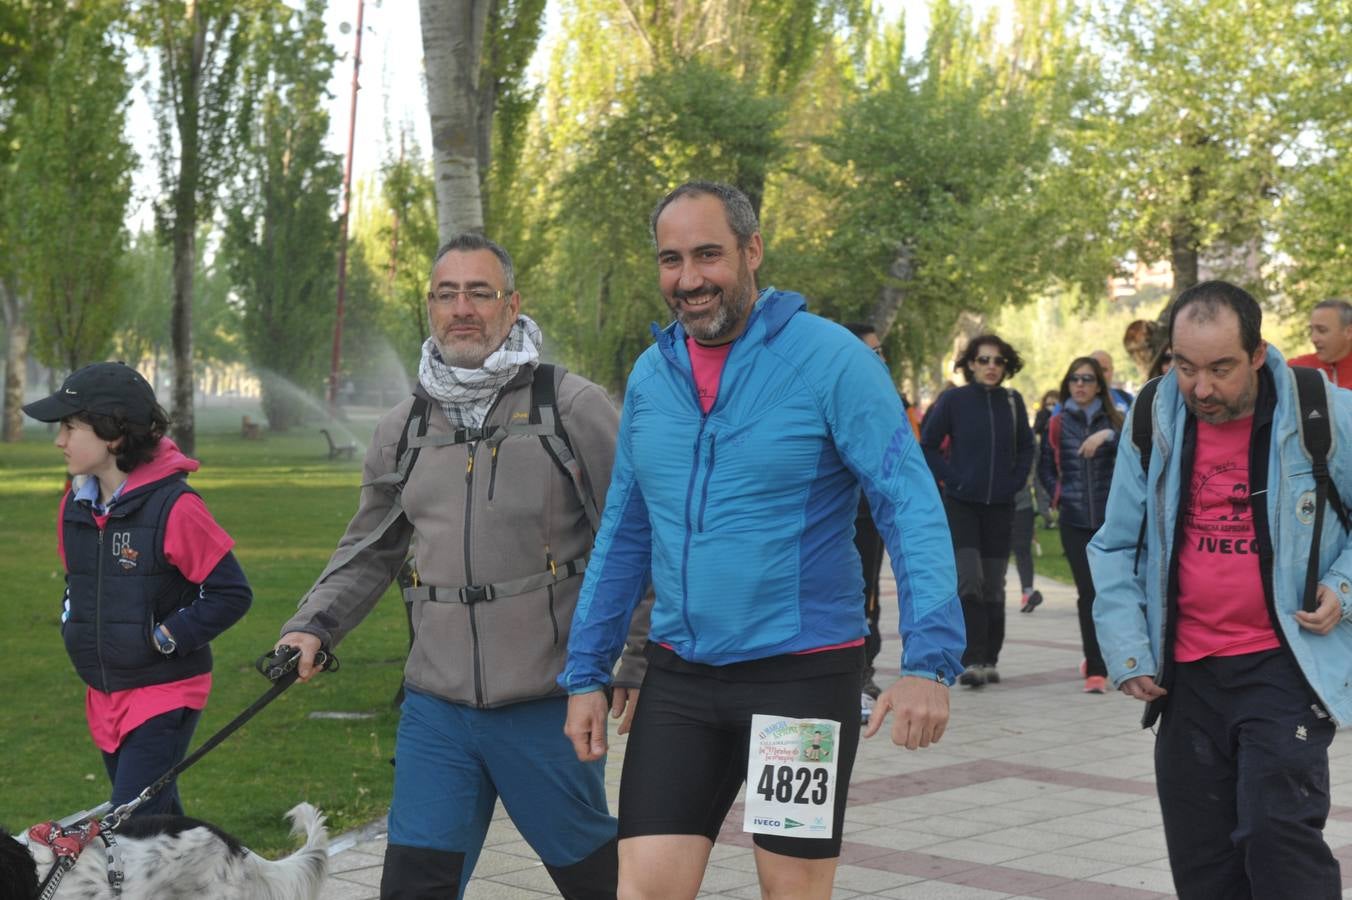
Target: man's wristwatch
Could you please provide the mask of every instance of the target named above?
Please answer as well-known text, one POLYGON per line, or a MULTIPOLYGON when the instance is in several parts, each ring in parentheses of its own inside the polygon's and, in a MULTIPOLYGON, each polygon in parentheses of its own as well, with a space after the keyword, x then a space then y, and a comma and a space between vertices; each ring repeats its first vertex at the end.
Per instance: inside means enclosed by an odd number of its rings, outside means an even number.
POLYGON ((176 642, 163 626, 157 626, 152 633, 156 646, 160 653, 166 656, 173 654, 176 649, 176 642))

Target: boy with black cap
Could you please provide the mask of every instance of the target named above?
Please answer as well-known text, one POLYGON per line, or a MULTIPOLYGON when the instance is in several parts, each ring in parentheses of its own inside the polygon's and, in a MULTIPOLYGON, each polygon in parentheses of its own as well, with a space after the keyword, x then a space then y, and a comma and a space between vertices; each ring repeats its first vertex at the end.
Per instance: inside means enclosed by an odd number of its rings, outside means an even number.
MULTIPOLYGON (((252 603, 251 589, 231 551, 233 543, 184 479, 199 466, 164 435, 169 421, 144 377, 123 363, 96 363, 77 370, 51 396, 24 406, 25 413, 40 421, 61 423, 55 443, 63 452, 71 480, 58 512, 58 551, 67 574, 61 629, 68 654, 86 685, 86 714, 92 738, 103 754, 115 806, 129 801, 183 758, 212 685, 209 641, 240 619, 252 603)), ((184 812, 173 782, 137 810, 137 814, 184 812)))

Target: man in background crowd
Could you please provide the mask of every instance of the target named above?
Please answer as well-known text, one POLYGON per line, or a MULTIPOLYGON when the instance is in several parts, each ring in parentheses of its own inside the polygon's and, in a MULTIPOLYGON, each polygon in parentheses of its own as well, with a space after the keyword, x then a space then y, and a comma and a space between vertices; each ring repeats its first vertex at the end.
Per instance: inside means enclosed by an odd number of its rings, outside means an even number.
POLYGON ((1287 361, 1289 365, 1322 369, 1334 385, 1352 389, 1352 304, 1340 299, 1328 299, 1317 304, 1310 314, 1309 335, 1316 352, 1295 357, 1287 361))

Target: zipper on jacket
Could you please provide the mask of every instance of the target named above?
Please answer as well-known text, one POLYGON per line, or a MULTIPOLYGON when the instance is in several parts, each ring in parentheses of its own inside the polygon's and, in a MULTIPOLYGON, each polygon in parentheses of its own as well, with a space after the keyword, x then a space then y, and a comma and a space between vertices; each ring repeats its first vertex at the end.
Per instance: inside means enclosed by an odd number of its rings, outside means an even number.
POLYGON ((993 408, 991 401, 992 390, 985 391, 987 404, 991 438, 989 453, 989 468, 987 498, 985 502, 989 506, 992 502, 996 447, 996 439, 993 408))
MULTIPOLYGON (((709 417, 724 395, 720 392, 707 413, 703 410, 692 366, 689 370, 681 369, 673 357, 662 354, 671 366, 677 369, 690 387, 696 410, 700 412, 700 426, 695 439, 693 459, 687 486, 687 497, 685 507, 685 532, 681 565, 682 599, 681 609, 682 619, 693 652, 695 645, 695 637, 689 614, 689 552, 693 533, 691 504, 695 496, 695 488, 701 460, 701 444, 709 417)), ((703 505, 707 497, 708 480, 711 473, 707 472, 702 487, 699 527, 703 530, 703 505)), ((722 376, 727 373, 736 345, 735 341, 724 360, 719 386, 723 385, 722 376)), ((710 465, 712 467, 712 439, 710 465)))
POLYGON ((105 693, 111 692, 102 651, 103 647, 102 632, 102 613, 103 561, 103 545, 105 529, 101 527, 98 529, 96 570, 95 625, 95 646, 102 689, 105 693))
POLYGON ((717 433, 713 433, 710 437, 708 460, 701 488, 699 514, 699 529, 702 533, 705 529, 705 515, 709 490, 709 486, 715 463, 717 433))
POLYGON ((495 487, 496 475, 498 460, 498 452, 500 445, 495 444, 491 449, 490 478, 488 489, 487 498, 490 503, 493 500, 495 487))
MULTIPOLYGON (((475 583, 472 573, 471 554, 471 538, 473 499, 473 468, 476 443, 471 441, 467 445, 467 465, 465 477, 465 505, 463 542, 465 561, 465 578, 467 586, 475 583)), ((476 706, 482 708, 483 704, 483 691, 481 675, 481 657, 475 609, 475 604, 467 604, 471 629, 472 649, 472 660, 476 706)))
MULTIPOLYGON (((466 442, 467 454, 467 465, 465 479, 465 506, 463 544, 465 581, 467 585, 476 584, 473 576, 471 555, 472 549, 473 471, 477 441, 466 442)), ((484 694, 482 670, 482 657, 477 627, 475 604, 467 604, 471 629, 472 659, 474 677, 475 705, 479 708, 484 708, 484 694)), ((483 422, 487 423, 492 417, 504 395, 500 391, 484 416, 483 422)), ((492 472, 496 466, 490 466, 490 488, 492 481, 492 472)))
POLYGON ((687 490, 687 498, 685 506, 685 531, 681 574, 682 584, 682 618, 693 649, 694 641, 694 634, 689 615, 689 594, 688 581, 690 547, 693 533, 691 504, 694 500, 696 480, 700 465, 700 449, 707 416, 702 419, 700 428, 697 434, 687 490))
MULTIPOLYGON (((1096 531, 1102 525, 1097 520, 1094 486, 1094 473, 1095 469, 1093 457, 1081 457, 1085 467, 1085 490, 1087 502, 1088 519, 1089 527, 1096 531)), ((1086 439, 1094 434, 1092 420, 1085 415, 1085 427, 1086 439)))

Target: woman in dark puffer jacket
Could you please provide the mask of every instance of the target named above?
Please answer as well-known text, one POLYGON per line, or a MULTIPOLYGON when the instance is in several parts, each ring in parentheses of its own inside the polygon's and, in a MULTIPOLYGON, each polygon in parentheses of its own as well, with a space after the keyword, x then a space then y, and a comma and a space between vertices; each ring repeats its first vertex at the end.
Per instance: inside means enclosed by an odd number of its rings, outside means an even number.
POLYGON ((1073 574, 1078 595, 1077 603, 1085 660, 1082 666, 1085 693, 1106 693, 1106 668, 1098 646, 1092 612, 1095 592, 1086 552, 1088 542, 1103 523, 1123 416, 1108 399, 1110 390, 1098 362, 1089 357, 1079 357, 1071 363, 1060 387, 1061 409, 1050 421, 1042 443, 1038 472, 1039 481, 1059 509, 1059 527, 1063 547, 1073 574))

